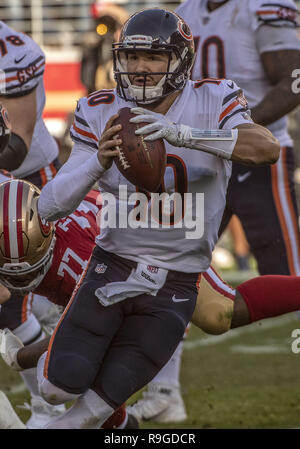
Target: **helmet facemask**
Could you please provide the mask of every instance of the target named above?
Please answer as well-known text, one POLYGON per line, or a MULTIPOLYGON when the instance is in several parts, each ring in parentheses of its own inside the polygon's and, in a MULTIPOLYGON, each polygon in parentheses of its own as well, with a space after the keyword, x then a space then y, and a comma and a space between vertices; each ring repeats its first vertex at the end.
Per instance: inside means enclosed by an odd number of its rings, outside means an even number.
POLYGON ((156 46, 151 37, 143 36, 132 36, 121 43, 113 44, 114 68, 115 78, 117 82, 118 95, 126 101, 131 101, 143 104, 150 104, 162 99, 166 96, 175 91, 183 88, 187 79, 180 70, 187 51, 185 48, 181 55, 176 45, 166 45, 160 44, 156 46), (128 56, 130 52, 138 52, 140 51, 154 53, 167 53, 168 57, 167 69, 163 72, 149 72, 145 73, 135 72, 129 72, 127 68, 128 56), (130 80, 130 76, 139 75, 144 77, 144 81, 142 86, 133 85, 130 80), (147 86, 147 77, 152 76, 161 75, 162 77, 155 86, 147 86))
POLYGON ((52 240, 52 241, 45 255, 39 261, 32 265, 27 262, 15 263, 13 262, 4 264, 0 269, 0 283, 6 287, 14 294, 24 295, 36 289, 47 273, 51 266, 53 258, 53 252, 56 240, 54 234, 52 240))

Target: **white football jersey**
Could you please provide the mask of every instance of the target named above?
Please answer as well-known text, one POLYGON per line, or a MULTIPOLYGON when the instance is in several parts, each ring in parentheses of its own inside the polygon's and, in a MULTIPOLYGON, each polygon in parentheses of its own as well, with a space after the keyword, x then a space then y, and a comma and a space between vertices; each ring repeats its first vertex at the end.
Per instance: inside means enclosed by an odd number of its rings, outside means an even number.
MULTIPOLYGON (((167 167, 164 179, 164 191, 169 194, 177 192, 179 196, 176 220, 172 214, 174 209, 170 209, 164 220, 156 211, 154 198, 141 205, 133 195, 128 201, 118 187, 126 188, 128 196, 136 192, 135 186, 126 180, 114 164, 101 176, 99 183, 101 194, 105 202, 110 195, 115 197, 116 221, 112 215, 111 227, 106 227, 100 222, 101 233, 96 240, 97 244, 105 250, 129 259, 168 269, 185 272, 204 272, 210 265, 212 251, 217 240, 219 227, 225 205, 227 185, 231 172, 231 162, 204 152, 171 146, 165 141, 167 156, 167 167), (126 223, 127 211, 132 217, 139 215, 140 220, 136 228, 126 223), (170 226, 163 227, 160 223, 168 223, 168 216, 170 220, 170 226), (194 235, 187 237, 189 231, 194 235)), ((196 82, 189 81, 165 115, 172 121, 200 129, 231 129, 240 124, 252 122, 247 113, 247 103, 237 85, 232 80, 211 80, 196 82)), ((77 145, 77 151, 88 147, 96 152, 98 147, 98 142, 108 119, 122 107, 135 107, 134 103, 125 102, 117 96, 115 90, 101 90, 81 99, 78 104, 73 125, 71 129, 71 137, 77 145)), ((104 201, 101 218, 106 218, 104 201)))
POLYGON ((58 155, 58 147, 55 140, 48 131, 42 118, 42 115, 45 104, 45 91, 43 81, 43 76, 45 65, 45 56, 41 49, 29 36, 11 29, 4 23, 0 21, 0 103, 1 101, 1 96, 12 97, 24 96, 36 88, 37 110, 36 123, 30 148, 24 161, 18 169, 12 172, 15 177, 20 178, 25 177, 37 171, 52 162, 58 155))
MULTIPOLYGON (((199 79, 212 77, 233 79, 243 90, 249 103, 250 108, 258 104, 272 87, 265 74, 256 43, 255 31, 263 24, 273 26, 295 26, 297 8, 292 0, 280 0, 275 2, 271 0, 230 0, 223 5, 211 12, 207 9, 207 0, 186 0, 175 10, 187 23, 190 27, 195 40, 197 54, 192 74, 192 79, 199 79)), ((287 119, 284 117, 268 126, 271 131, 278 139, 283 147, 293 144, 287 131, 287 119)), ((291 49, 290 45, 285 49, 291 49)), ((300 48, 298 43, 296 48, 300 48)))

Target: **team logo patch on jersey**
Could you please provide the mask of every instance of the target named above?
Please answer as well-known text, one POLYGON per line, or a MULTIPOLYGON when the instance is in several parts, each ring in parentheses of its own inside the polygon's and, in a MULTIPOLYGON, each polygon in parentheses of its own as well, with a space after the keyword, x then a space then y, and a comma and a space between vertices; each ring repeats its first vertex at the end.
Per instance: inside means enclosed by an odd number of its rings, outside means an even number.
POLYGON ((153 266, 149 265, 148 264, 147 268, 149 272, 153 273, 157 273, 158 271, 158 267, 153 266))
POLYGON ((98 263, 95 269, 95 271, 97 274, 101 274, 105 273, 106 269, 108 268, 107 265, 106 265, 103 263, 99 264, 98 263))
POLYGON ((297 11, 294 10, 286 7, 281 7, 278 12, 278 15, 280 18, 289 20, 297 22, 297 11))
POLYGON ((246 98, 243 93, 242 91, 237 97, 237 101, 241 104, 242 107, 247 109, 248 107, 248 103, 246 98))
POLYGON ((35 64, 30 66, 25 69, 18 70, 17 72, 17 76, 20 83, 23 84, 27 82, 31 79, 34 78, 36 73, 38 69, 35 64))

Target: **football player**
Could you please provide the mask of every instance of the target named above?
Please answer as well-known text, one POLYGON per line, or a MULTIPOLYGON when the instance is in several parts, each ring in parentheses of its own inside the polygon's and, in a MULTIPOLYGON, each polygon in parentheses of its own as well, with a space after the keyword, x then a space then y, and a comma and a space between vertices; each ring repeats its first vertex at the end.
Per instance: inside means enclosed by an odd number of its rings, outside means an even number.
POLYGON ((300 40, 296 29, 298 10, 293 0, 281 0, 276 2, 269 0, 186 0, 177 9, 178 14, 188 23, 194 36, 196 48, 196 57, 192 72, 192 79, 214 78, 232 78, 244 92, 249 104, 253 121, 267 127, 280 142, 281 150, 278 162, 272 166, 256 167, 248 167, 234 161, 232 174, 228 188, 226 206, 220 230, 222 234, 232 214, 236 214, 242 223, 253 254, 256 258, 260 274, 300 275, 300 241, 294 184, 294 156, 293 143, 288 131, 286 114, 290 112, 300 104, 300 96, 292 88, 294 70, 300 68, 300 40))
MULTIPOLYGON (((268 130, 252 122, 247 112, 247 103, 240 89, 232 80, 222 80, 191 82, 189 78, 194 58, 193 37, 187 24, 174 13, 161 9, 150 9, 135 14, 123 26, 119 43, 113 45, 116 90, 98 91, 79 101, 71 133, 74 143, 70 157, 54 179, 42 189, 37 209, 45 220, 56 220, 72 212, 97 180, 104 197, 114 197, 116 207, 115 226, 102 228, 88 265, 51 339, 47 352, 38 360, 39 392, 52 404, 77 399, 74 405, 45 428, 99 428, 110 415, 135 392, 147 384, 168 361, 176 348, 195 310, 193 320, 207 332, 220 333, 234 327, 246 324, 260 316, 270 316, 283 308, 286 313, 299 305, 298 295, 291 294, 289 302, 278 305, 278 299, 265 292, 268 281, 264 282, 264 301, 251 291, 253 284, 240 287, 238 293, 229 288, 224 288, 214 272, 207 273, 225 204, 226 190, 233 160, 249 164, 275 163, 279 154, 279 143, 268 130), (130 120, 136 123, 150 123, 135 132, 144 135, 144 141, 165 138, 167 162, 176 176, 164 178, 166 191, 190 192, 193 202, 189 211, 195 213, 197 191, 204 193, 204 230, 201 238, 186 239, 187 226, 151 227, 151 217, 139 227, 124 226, 122 212, 125 199, 119 197, 119 184, 124 185, 131 194, 136 188, 121 175, 112 159, 120 155, 121 142, 117 135, 122 125, 114 125, 119 109, 127 105, 136 116, 130 120), (118 228, 119 218, 123 221, 118 228)), ((128 203, 129 214, 136 204, 128 203)))
MULTIPOLYGON (((191 78, 196 80, 216 78, 231 78, 242 88, 248 100, 254 122, 268 127, 281 144, 281 154, 278 162, 272 166, 250 167, 234 161, 232 172, 228 187, 226 205, 220 229, 221 235, 233 214, 237 215, 241 221, 252 252, 257 261, 259 274, 300 274, 300 243, 294 183, 294 156, 293 143, 288 132, 286 115, 300 104, 300 95, 292 90, 293 70, 300 68, 300 42, 296 31, 297 21, 297 8, 294 2, 289 0, 272 1, 266 0, 186 0, 175 10, 189 25, 193 34, 196 47, 196 56, 191 78)), ((130 411, 137 417, 156 415, 156 421, 162 420, 167 413, 177 414, 179 420, 182 415, 182 405, 178 400, 177 388, 173 388, 165 393, 165 384, 179 385, 180 353, 171 366, 166 366, 164 376, 158 375, 151 384, 144 399, 140 400, 130 411)))
MULTIPOLYGON (((220 229, 221 235, 234 213, 240 218, 253 254, 256 258, 260 274, 300 274, 298 214, 296 203, 294 183, 294 153, 292 140, 288 132, 286 114, 293 110, 300 102, 300 96, 292 91, 293 70, 300 67, 300 43, 296 30, 297 9, 293 1, 287 0, 277 2, 261 0, 186 0, 176 10, 190 26, 196 46, 196 57, 192 72, 192 79, 215 78, 232 78, 242 88, 249 102, 252 118, 255 122, 268 127, 281 144, 281 154, 278 162, 272 166, 250 167, 233 161, 233 168, 228 187, 226 205, 220 229)), ((164 422, 176 419, 180 421, 185 418, 184 404, 180 395, 179 369, 182 349, 180 344, 171 360, 150 384, 143 398, 129 409, 138 419, 155 417, 155 421, 164 422)))
MULTIPOLYGON (((40 188, 55 175, 60 165, 58 158, 58 146, 55 140, 48 131, 42 117, 45 101, 45 92, 43 80, 45 65, 45 56, 42 50, 30 37, 7 26, 4 22, 0 21, 1 60, 0 65, 0 103, 7 110, 11 125, 8 133, 0 135, 0 168, 8 170, 16 177, 28 180, 40 188)), ((26 343, 40 338, 42 331, 41 325, 31 310, 31 305, 25 297, 22 304, 18 297, 3 305, 0 315, 0 328, 10 327, 26 343)), ((30 421, 33 427, 37 427, 42 416, 39 412, 42 408, 46 409, 46 404, 38 398, 35 373, 24 371, 21 376, 33 394, 32 399, 32 414, 30 421)), ((37 311, 40 304, 47 307, 49 316, 58 318, 58 314, 47 300, 39 298, 39 302, 34 300, 34 307, 37 311)), ((7 128, 7 116, 5 123, 7 128)))
POLYGON ((45 92, 43 80, 45 65, 45 55, 39 46, 28 36, 12 29, 0 20, 1 60, 0 102, 8 112, 12 130, 8 140, 1 152, 0 163, 0 168, 8 170, 17 178, 26 179, 40 187, 53 177, 59 167, 58 154, 58 146, 55 140, 48 131, 43 120, 42 115, 45 104, 45 92))
MULTIPOLYGON (((46 297, 51 301, 59 306, 66 307, 76 284, 87 264, 95 244, 95 239, 100 230, 97 224, 97 215, 99 211, 99 205, 96 200, 100 193, 92 189, 73 213, 67 217, 56 222, 54 226, 41 220, 37 210, 37 204, 40 192, 34 185, 26 181, 15 180, 0 183, 0 211, 1 219, 0 226, 1 230, 0 281, 11 292, 19 296, 26 294, 30 297, 31 291, 46 297), (11 220, 9 214, 10 210, 16 210, 15 220, 11 220)), ((44 339, 35 344, 24 347, 21 361, 17 359, 17 349, 23 348, 22 341, 7 329, 1 335, 1 348, 7 347, 2 355, 7 364, 17 370, 31 369, 36 367, 38 357, 48 348, 49 338, 44 339)), ((105 424, 104 428, 128 426, 125 409, 123 405, 110 421, 105 424)), ((13 414, 11 411, 6 415, 3 410, 0 414, 0 427, 5 425, 13 414)), ((7 408, 7 400, 3 398, 3 407, 7 408)))

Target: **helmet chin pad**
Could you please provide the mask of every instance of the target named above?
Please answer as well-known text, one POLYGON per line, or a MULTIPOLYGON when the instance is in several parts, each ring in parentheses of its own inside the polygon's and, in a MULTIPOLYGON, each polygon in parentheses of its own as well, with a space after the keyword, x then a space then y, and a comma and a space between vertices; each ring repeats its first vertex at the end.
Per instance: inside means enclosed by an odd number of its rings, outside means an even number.
MULTIPOLYGON (((118 57, 116 61, 116 65, 119 71, 119 80, 127 100, 131 101, 135 101, 142 104, 150 104, 166 96, 164 91, 166 86, 169 85, 169 81, 176 71, 179 66, 181 61, 176 56, 174 53, 169 51, 169 58, 168 67, 166 72, 154 72, 142 73, 139 75, 144 77, 144 84, 141 86, 137 86, 131 83, 130 76, 138 74, 135 72, 129 72, 128 70, 126 57, 118 57), (146 81, 148 75, 161 75, 161 78, 155 86, 146 86, 146 81)), ((151 53, 151 48, 146 48, 143 50, 151 53)))
POLYGON ((129 97, 133 98, 136 102, 148 104, 157 101, 157 98, 163 96, 163 87, 166 76, 164 75, 160 81, 154 86, 136 86, 130 83, 128 76, 126 76, 128 79, 128 93, 129 97))

